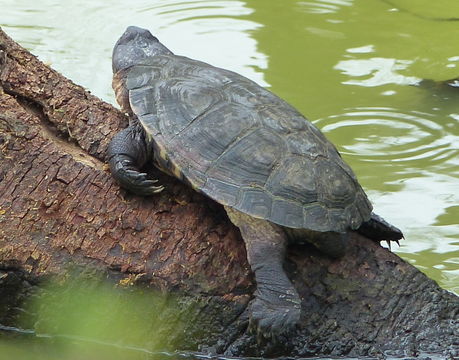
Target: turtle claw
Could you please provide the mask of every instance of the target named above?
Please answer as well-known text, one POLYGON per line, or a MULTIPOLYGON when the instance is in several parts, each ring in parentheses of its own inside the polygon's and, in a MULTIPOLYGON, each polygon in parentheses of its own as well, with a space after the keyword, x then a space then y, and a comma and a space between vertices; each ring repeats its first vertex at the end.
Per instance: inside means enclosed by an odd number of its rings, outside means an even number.
POLYGON ((146 196, 155 194, 160 192, 164 190, 164 185, 154 185, 158 183, 158 180, 154 179, 148 179, 148 174, 144 172, 137 171, 133 163, 130 159, 118 159, 113 160, 114 165, 113 174, 118 181, 122 187, 139 195, 146 196))
POLYGON ((152 186, 148 189, 153 193, 158 193, 164 190, 165 188, 165 187, 161 185, 162 186, 152 186))
POLYGON ((391 244, 389 240, 386 240, 387 245, 390 251, 391 251, 391 244))
POLYGON ((137 171, 131 170, 126 170, 126 174, 132 179, 138 179, 145 178, 147 174, 145 173, 135 172, 137 171))
POLYGON ((256 327, 256 333, 257 343, 260 344, 264 343, 268 341, 275 343, 279 342, 279 339, 292 333, 295 328, 298 321, 298 317, 299 315, 295 309, 293 309, 291 314, 274 315, 268 318, 265 318, 259 321, 258 325, 256 327))
MULTIPOLYGON (((394 240, 385 240, 385 241, 387 245, 389 250, 392 251, 391 246, 391 242, 395 242, 400 248, 400 243, 398 239, 394 240)), ((403 236, 402 239, 404 239, 403 236)))
POLYGON ((158 193, 164 190, 166 188, 162 185, 157 186, 153 184, 157 184, 158 180, 151 180, 146 178, 146 174, 142 173, 138 173, 133 176, 133 185, 129 189, 137 194, 146 196, 158 193))
POLYGON ((253 301, 250 308, 251 314, 249 324, 249 328, 256 333, 257 342, 260 344, 269 340, 274 343, 278 342, 281 337, 290 334, 295 329, 300 318, 300 301, 296 292, 282 299, 278 296, 274 298, 264 298, 257 296, 253 301))

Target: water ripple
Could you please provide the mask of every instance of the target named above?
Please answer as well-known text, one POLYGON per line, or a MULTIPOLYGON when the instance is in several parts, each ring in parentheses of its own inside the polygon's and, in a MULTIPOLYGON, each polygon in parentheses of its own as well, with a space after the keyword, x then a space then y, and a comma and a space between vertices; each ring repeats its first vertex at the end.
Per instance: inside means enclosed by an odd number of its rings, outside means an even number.
POLYGON ((317 120, 316 123, 329 138, 340 138, 336 143, 340 143, 341 151, 345 154, 359 157, 365 161, 404 162, 427 161, 432 165, 442 163, 449 159, 459 156, 459 137, 449 133, 436 120, 434 115, 427 113, 413 111, 408 113, 401 112, 391 108, 369 107, 353 108, 344 113, 317 120))
POLYGON ((303 1, 298 4, 305 7, 307 13, 320 14, 324 14, 335 13, 340 10, 344 6, 353 6, 353 0, 317 0, 313 1, 303 1))
POLYGON ((174 14, 174 18, 178 12, 191 12, 193 15, 200 11, 204 11, 203 15, 220 15, 224 14, 228 16, 238 16, 242 14, 249 14, 254 11, 246 7, 245 4, 239 1, 205 0, 195 1, 197 0, 179 1, 171 1, 169 0, 165 1, 161 1, 154 5, 149 4, 146 6, 138 8, 137 13, 154 11, 157 14, 174 14))
POLYGON ((44 0, 34 6, 31 0, 2 0, 2 12, 0 22, 11 36, 18 40, 42 60, 74 81, 90 89, 95 95, 114 103, 111 85, 111 52, 114 44, 129 24, 147 28, 174 52, 241 73, 264 86, 268 86, 261 69, 267 68, 267 56, 257 49, 257 43, 251 34, 263 25, 247 18, 255 11, 243 1, 213 0, 139 0, 133 6, 123 2, 112 2, 108 5, 105 0, 82 0, 78 2, 68 2, 64 7, 59 0, 44 0))

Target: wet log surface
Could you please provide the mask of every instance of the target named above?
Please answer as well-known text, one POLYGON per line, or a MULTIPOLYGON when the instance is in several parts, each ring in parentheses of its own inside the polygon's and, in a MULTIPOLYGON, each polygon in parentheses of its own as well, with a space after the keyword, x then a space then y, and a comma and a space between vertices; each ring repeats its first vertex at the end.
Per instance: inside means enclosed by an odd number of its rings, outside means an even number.
POLYGON ((13 324, 14 318, 10 310, 26 295, 31 283, 45 275, 64 273, 70 264, 95 267, 111 273, 114 278, 143 282, 154 288, 186 295, 193 306, 195 316, 180 336, 184 347, 205 349, 233 355, 337 355, 360 356, 381 354, 388 350, 400 354, 415 354, 424 351, 454 355, 459 352, 459 300, 396 255, 357 234, 352 234, 350 250, 342 259, 332 260, 305 246, 291 246, 285 268, 303 299, 301 323, 297 332, 274 347, 268 340, 257 343, 256 338, 247 328, 247 307, 255 287, 246 258, 244 246, 237 229, 230 224, 223 210, 219 205, 153 169, 149 170, 166 186, 166 190, 154 197, 142 198, 128 194, 114 183, 104 162, 105 151, 112 136, 128 124, 126 117, 116 109, 100 100, 39 61, 0 30, 0 269, 0 322, 13 324))

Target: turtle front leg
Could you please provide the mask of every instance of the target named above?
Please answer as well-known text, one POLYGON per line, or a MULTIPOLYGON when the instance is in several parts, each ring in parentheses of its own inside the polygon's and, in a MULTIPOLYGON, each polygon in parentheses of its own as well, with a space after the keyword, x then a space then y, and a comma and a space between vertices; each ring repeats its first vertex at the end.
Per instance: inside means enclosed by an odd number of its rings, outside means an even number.
POLYGON ((259 336, 272 339, 281 334, 286 333, 293 329, 300 319, 301 303, 299 296, 286 274, 283 268, 287 238, 282 228, 265 220, 257 219, 230 208, 225 207, 231 221, 239 228, 247 249, 248 260, 255 275, 257 286, 255 297, 250 306, 250 327, 256 328, 259 336))
POLYGON ((152 180, 147 178, 147 174, 140 172, 140 168, 144 165, 151 156, 145 140, 143 130, 137 126, 130 126, 115 135, 109 145, 107 153, 111 172, 113 176, 122 187, 139 195, 150 195, 161 191, 165 188, 162 186, 156 186, 157 180, 152 180))

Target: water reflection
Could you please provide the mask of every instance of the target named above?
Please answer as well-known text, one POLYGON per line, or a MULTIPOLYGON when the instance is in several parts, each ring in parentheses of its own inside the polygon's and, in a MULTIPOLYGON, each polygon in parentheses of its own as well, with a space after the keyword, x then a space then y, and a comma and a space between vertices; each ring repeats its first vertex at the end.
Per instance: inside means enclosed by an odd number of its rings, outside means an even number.
POLYGON ((334 13, 340 10, 341 7, 346 6, 353 6, 353 0, 317 0, 315 1, 300 1, 299 4, 300 6, 304 7, 305 11, 314 14, 325 14, 334 13))
MULTIPOLYGON (((364 79, 352 79, 344 81, 343 84, 356 85, 368 87, 372 87, 390 84, 410 85, 419 83, 420 79, 410 76, 405 76, 398 73, 398 71, 408 69, 406 68, 414 62, 410 60, 401 60, 390 58, 373 57, 368 59, 357 59, 341 60, 334 68, 341 71, 346 75, 353 77, 359 77, 368 76, 364 79)), ((350 49, 349 53, 356 49, 350 49)), ((368 48, 364 46, 365 50, 368 48)))
POLYGON ((326 133, 330 133, 330 137, 340 139, 340 145, 346 155, 361 157, 365 161, 377 161, 410 162, 411 167, 416 167, 417 160, 422 160, 422 167, 428 161, 430 166, 443 162, 447 159, 459 156, 459 137, 448 133, 432 114, 414 111, 407 113, 390 108, 365 107, 352 109, 342 114, 330 116, 326 118, 317 120, 316 124, 326 133), (343 143, 343 139, 349 141, 343 143))
POLYGON ((436 0, 434 7, 432 1, 428 0, 381 0, 390 5, 395 10, 402 11, 421 19, 433 21, 457 21, 459 18, 459 9, 454 7, 458 5, 448 0, 436 0))
POLYGON ((88 88, 96 95, 110 102, 115 103, 111 88, 111 48, 128 25, 135 25, 147 28, 154 34, 168 47, 179 54, 202 60, 240 73, 265 86, 267 85, 260 69, 265 69, 267 65, 267 56, 257 50, 257 43, 249 34, 262 25, 244 18, 254 11, 241 1, 195 0, 156 1, 142 0, 136 1, 135 6, 128 6, 120 2, 99 0, 69 1, 63 6, 60 0, 43 0, 39 5, 27 0, 5 0, 7 4, 2 4, 0 24, 10 36, 18 40, 42 60, 74 81, 88 88))

